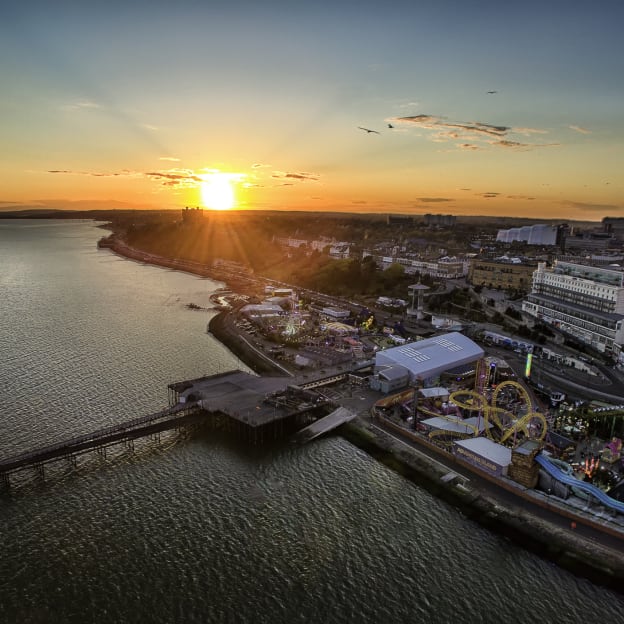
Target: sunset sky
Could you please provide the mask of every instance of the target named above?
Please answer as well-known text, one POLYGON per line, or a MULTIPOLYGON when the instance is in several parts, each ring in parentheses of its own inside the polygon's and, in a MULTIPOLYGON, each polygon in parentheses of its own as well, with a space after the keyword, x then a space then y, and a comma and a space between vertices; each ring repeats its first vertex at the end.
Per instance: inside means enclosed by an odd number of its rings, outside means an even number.
POLYGON ((207 180, 228 180, 239 208, 408 213, 482 214, 588 220, 624 214, 624 1, 530 0, 519 2, 497 0, 319 1, 313 3, 216 1, 33 2, 4 6, 0 26, 0 210, 33 207, 80 208, 174 208, 203 205, 207 180))

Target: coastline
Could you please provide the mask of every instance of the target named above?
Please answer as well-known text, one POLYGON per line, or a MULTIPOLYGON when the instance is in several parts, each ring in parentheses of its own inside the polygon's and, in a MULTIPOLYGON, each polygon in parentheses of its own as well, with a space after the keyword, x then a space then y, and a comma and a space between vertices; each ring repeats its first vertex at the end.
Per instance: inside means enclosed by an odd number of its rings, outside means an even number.
POLYGON ((210 320, 209 325, 209 330, 212 335, 227 348, 246 365, 259 375, 278 376, 286 376, 282 368, 268 357, 258 351, 250 345, 236 332, 235 327, 230 321, 230 313, 226 311, 221 311, 210 320))
MULTIPOLYGON (((384 430, 374 425, 370 416, 361 414, 353 421, 337 430, 344 438, 405 478, 425 488, 431 493, 458 508, 468 517, 488 529, 505 536, 526 549, 554 562, 562 568, 620 593, 624 593, 624 553, 581 534, 569 523, 567 528, 538 516, 533 510, 521 507, 522 499, 513 501, 497 492, 495 486, 467 478, 444 480, 449 472, 459 472, 456 466, 449 465, 440 459, 434 459, 422 450, 397 439, 384 430), (470 488, 463 484, 470 479, 470 488)), ((214 315, 209 324, 210 333, 243 362, 259 375, 286 376, 283 368, 247 344, 230 321, 231 313, 226 311, 214 315)), ((121 256, 141 262, 178 270, 224 282, 233 288, 237 287, 210 268, 189 263, 152 256, 131 248, 109 237, 98 247, 107 248, 121 256)))
POLYGON ((439 457, 433 458, 422 449, 418 449, 374 424, 371 417, 359 415, 354 421, 341 427, 338 432, 347 440, 402 476, 424 488, 432 494, 459 509, 462 513, 482 526, 508 538, 528 550, 557 564, 562 568, 620 593, 624 593, 624 553, 614 547, 606 545, 578 532, 572 523, 556 523, 544 518, 545 513, 540 514, 521 499, 514 500, 513 494, 502 496, 497 487, 478 478, 470 471, 463 471, 459 465, 452 465, 439 457), (453 473, 457 478, 448 479, 449 473, 453 473))

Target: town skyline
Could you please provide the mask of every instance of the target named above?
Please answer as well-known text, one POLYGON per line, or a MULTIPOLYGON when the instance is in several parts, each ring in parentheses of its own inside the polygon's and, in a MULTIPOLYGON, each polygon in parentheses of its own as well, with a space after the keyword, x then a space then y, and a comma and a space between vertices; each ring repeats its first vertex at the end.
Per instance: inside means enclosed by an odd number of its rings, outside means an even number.
POLYGON ((596 8, 580 2, 516 3, 508 6, 484 0, 469 7, 456 0, 445 0, 434 5, 399 2, 383 10, 369 2, 293 7, 282 2, 213 4, 184 1, 174 7, 161 2, 91 6, 64 1, 9 7, 0 46, 6 94, 1 104, 0 133, 5 149, 0 164, 0 211, 40 208, 73 209, 177 209, 185 205, 248 210, 420 214, 430 213, 587 221, 624 215, 624 115, 620 105, 624 95, 624 46, 619 31, 624 9, 619 2, 605 0, 596 8), (214 186, 233 195, 230 202, 214 197, 214 186))

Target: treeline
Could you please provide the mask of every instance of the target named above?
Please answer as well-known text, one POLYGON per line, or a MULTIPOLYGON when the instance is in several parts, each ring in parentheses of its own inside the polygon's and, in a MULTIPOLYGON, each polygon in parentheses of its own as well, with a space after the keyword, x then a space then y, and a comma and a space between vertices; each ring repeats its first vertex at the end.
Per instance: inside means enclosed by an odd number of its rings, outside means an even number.
MULTIPOLYGON (((202 222, 190 225, 164 220, 150 220, 139 223, 126 223, 121 234, 129 246, 156 255, 210 265, 218 258, 242 263, 258 275, 334 295, 387 296, 401 298, 407 298, 407 287, 419 280, 428 285, 434 284, 429 276, 406 275, 403 265, 394 264, 381 271, 371 256, 337 260, 329 257, 326 250, 310 250, 307 246, 285 247, 276 242, 276 233, 296 237, 299 231, 294 225, 304 225, 293 218, 258 216, 242 218, 240 214, 226 218, 204 218, 202 222)), ((358 226, 367 229, 371 224, 363 219, 358 226)), ((311 236, 308 228, 307 239, 311 236)))

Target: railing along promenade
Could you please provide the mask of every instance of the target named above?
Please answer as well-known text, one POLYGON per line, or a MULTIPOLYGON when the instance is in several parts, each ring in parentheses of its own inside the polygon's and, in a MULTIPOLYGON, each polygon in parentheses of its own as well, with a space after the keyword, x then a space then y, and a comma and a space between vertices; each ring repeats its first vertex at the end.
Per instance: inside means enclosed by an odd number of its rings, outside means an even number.
POLYGON ((43 465, 48 462, 61 459, 75 459, 76 455, 103 448, 116 443, 134 440, 138 438, 178 427, 183 425, 190 421, 199 419, 202 411, 197 409, 198 403, 190 402, 173 406, 152 414, 140 417, 51 445, 35 449, 0 461, 0 479, 5 485, 10 486, 9 474, 31 467, 36 467, 43 475, 43 465))

